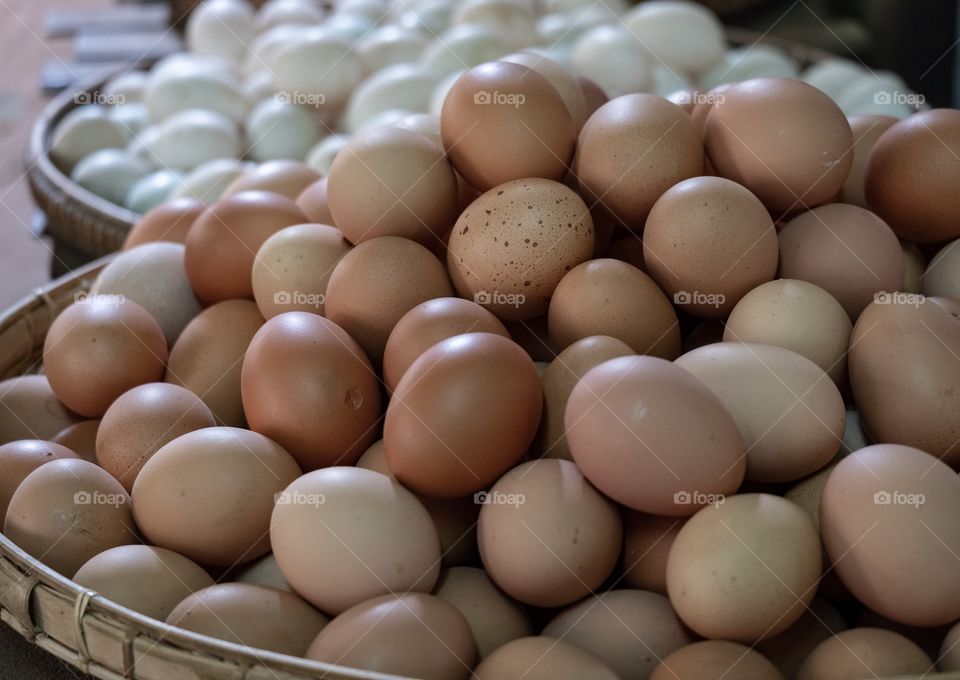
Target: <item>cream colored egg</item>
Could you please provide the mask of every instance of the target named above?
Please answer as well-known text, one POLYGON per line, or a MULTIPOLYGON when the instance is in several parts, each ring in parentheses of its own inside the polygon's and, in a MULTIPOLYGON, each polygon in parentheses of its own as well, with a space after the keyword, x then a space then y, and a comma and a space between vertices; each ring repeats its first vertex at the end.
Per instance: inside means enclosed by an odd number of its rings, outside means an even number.
POLYGON ((127 193, 136 182, 150 173, 151 168, 148 164, 120 149, 101 149, 90 154, 78 162, 69 176, 85 189, 115 204, 122 205, 127 193))
POLYGON ((598 84, 611 99, 626 94, 650 91, 653 84, 651 60, 649 53, 640 41, 621 25, 602 25, 587 31, 575 44, 572 54, 572 65, 577 74, 589 78, 598 84))

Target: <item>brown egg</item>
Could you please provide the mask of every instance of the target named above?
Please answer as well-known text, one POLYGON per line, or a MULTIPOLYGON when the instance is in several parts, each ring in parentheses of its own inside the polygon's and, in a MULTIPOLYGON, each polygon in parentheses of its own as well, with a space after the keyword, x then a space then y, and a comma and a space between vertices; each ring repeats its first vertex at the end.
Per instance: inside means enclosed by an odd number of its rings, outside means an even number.
POLYGON ((35 438, 50 440, 65 428, 82 420, 82 417, 69 411, 58 399, 54 393, 46 376, 42 375, 25 375, 10 378, 0 382, 0 444, 18 440, 35 438))
POLYGON ((861 449, 849 455, 837 465, 828 479, 822 495, 820 522, 824 544, 838 574, 851 593, 871 609, 895 621, 915 626, 931 626, 950 623, 960 618, 960 570, 956 570, 956 555, 960 553, 960 519, 955 511, 960 490, 960 477, 944 463, 918 449, 894 444, 878 444, 861 449))
POLYGON ((291 592, 293 591, 283 574, 274 555, 270 553, 244 566, 236 574, 234 579, 238 582, 251 583, 291 592))
POLYGON ((292 454, 305 471, 332 465, 352 465, 377 437, 377 425, 381 415, 379 381, 360 347, 335 323, 317 315, 303 312, 288 312, 275 317, 265 324, 250 343, 242 368, 242 393, 244 409, 251 429, 275 440, 292 454))
POLYGON ((548 80, 563 100, 565 106, 571 117, 576 133, 581 129, 587 118, 592 111, 588 113, 586 99, 584 91, 577 79, 571 74, 569 70, 558 62, 539 54, 528 52, 516 52, 503 57, 498 61, 511 63, 526 67, 535 71, 548 80))
POLYGON ((329 279, 336 264, 350 249, 350 245, 335 227, 319 224, 303 224, 284 228, 267 239, 257 252, 252 271, 252 283, 255 300, 264 318, 269 319, 281 313, 291 311, 304 311, 324 315, 326 290, 329 279))
POLYGON ((572 460, 564 429, 564 417, 569 396, 577 383, 590 369, 610 359, 635 354, 630 346, 620 340, 607 336, 597 335, 579 340, 570 345, 548 364, 541 377, 544 396, 544 405, 539 432, 532 449, 535 454, 546 457, 572 460))
POLYGON ((917 244, 909 241, 900 240, 904 261, 904 282, 901 289, 903 292, 918 293, 922 292, 922 282, 927 264, 927 259, 917 244))
POLYGON ((79 458, 78 454, 65 446, 49 441, 30 439, 9 442, 0 446, 0 526, 2 526, 9 503, 20 483, 32 472, 41 466, 54 460, 79 458))
POLYGON ((608 97, 601 87, 595 81, 583 76, 574 76, 580 86, 584 96, 585 104, 585 113, 588 118, 598 109, 609 101, 608 97))
POLYGON ((822 642, 848 627, 843 616, 829 601, 815 596, 809 607, 793 625, 779 635, 762 640, 755 646, 755 650, 767 658, 788 678, 795 678, 799 668, 810 653, 822 642))
POLYGON ((70 305, 52 323, 45 339, 43 355, 44 370, 56 395, 69 409, 89 418, 101 417, 112 402, 125 391, 140 384, 161 380, 167 358, 167 345, 161 327, 145 309, 131 300, 120 298, 94 297, 70 305))
POLYGON ((612 259, 616 259, 628 263, 646 273, 646 266, 643 254, 643 240, 637 236, 630 235, 625 237, 614 239, 605 250, 602 257, 612 259))
POLYGON ((95 445, 97 433, 100 423, 100 419, 91 419, 78 422, 65 428, 49 441, 63 446, 76 453, 80 458, 96 463, 96 454, 95 445))
POLYGON ((472 567, 452 567, 441 572, 434 594, 456 607, 466 619, 471 629, 481 659, 513 640, 532 635, 533 629, 527 612, 523 606, 500 591, 483 570, 472 567))
POLYGON ((876 142, 869 157, 866 173, 866 199, 869 204, 893 229, 899 237, 921 243, 939 243, 960 237, 960 225, 954 217, 960 209, 960 200, 955 189, 960 178, 960 162, 956 159, 960 146, 960 112, 952 109, 936 109, 916 113, 888 128, 876 142))
POLYGON ((564 610, 550 621, 542 632, 544 636, 561 639, 593 653, 613 669, 622 680, 646 680, 660 660, 680 648, 693 642, 694 638, 678 619, 666 597, 662 595, 641 590, 612 590, 587 599, 564 610))
POLYGON ((251 340, 265 321, 255 303, 247 300, 228 300, 211 306, 203 311, 188 324, 171 350, 164 381, 190 389, 210 408, 219 425, 243 427, 246 423, 241 397, 241 370, 243 357, 251 340))
POLYGON ((414 495, 385 475, 357 467, 331 467, 306 474, 287 487, 279 498, 271 520, 270 539, 279 566, 293 589, 323 611, 338 614, 372 598, 389 593, 428 592, 433 589, 439 575, 440 549, 437 533, 429 515, 414 495))
POLYGON ((308 218, 309 222, 321 224, 333 225, 334 221, 329 209, 327 189, 327 178, 323 178, 306 187, 297 198, 296 202, 298 206, 308 218))
POLYGON ((950 628, 950 624, 932 627, 924 627, 912 626, 893 621, 865 607, 860 613, 853 628, 878 628, 900 634, 921 648, 930 658, 938 658, 940 648, 950 628))
POLYGON ((130 497, 115 479, 95 465, 84 460, 65 458, 41 465, 29 473, 13 494, 6 511, 3 534, 20 548, 49 567, 69 578, 89 559, 107 549, 136 542, 135 526, 130 507, 130 497))
POLYGON ((700 134, 683 110, 661 97, 648 94, 629 94, 612 100, 598 109, 587 121, 580 134, 574 171, 590 205, 596 202, 621 223, 632 228, 641 229, 653 205, 665 191, 682 180, 701 175, 704 169, 704 149, 700 134))
POLYGON ((960 299, 960 239, 946 244, 931 260, 922 275, 922 290, 924 295, 932 297, 936 296, 950 298, 960 299))
POLYGON ((719 640, 708 640, 695 643, 682 648, 671 654, 661 662, 650 676, 650 680, 783 680, 784 677, 773 664, 759 653, 743 645, 732 642, 719 640))
POLYGON ((593 680, 618 680, 619 676, 595 655, 570 643, 543 636, 520 638, 506 644, 485 658, 474 671, 473 680, 582 680, 586 678, 593 680))
POLYGON ((483 564, 493 581, 509 595, 522 602, 540 607, 552 607, 568 605, 590 594, 602 584, 616 565, 622 542, 621 518, 615 505, 594 489, 571 461, 542 459, 519 465, 499 479, 489 491, 477 495, 482 504, 478 530, 478 538, 483 564))
POLYGON ((506 62, 489 62, 469 69, 453 84, 444 101, 441 113, 441 136, 451 163, 470 184, 484 191, 509 181, 526 178, 562 179, 574 153, 577 129, 562 97, 546 78, 530 68, 506 62))
POLYGON ((870 154, 877 141, 883 133, 899 120, 895 117, 884 115, 863 114, 850 116, 848 119, 854 140, 853 159, 851 170, 836 199, 839 202, 855 205, 865 208, 869 208, 865 195, 865 188, 867 165, 870 154))
POLYGON ((465 618, 455 607, 438 597, 420 593, 409 593, 398 596, 386 595, 363 602, 337 616, 314 640, 306 654, 308 659, 381 673, 428 680, 466 680, 476 659, 476 646, 465 618))
POLYGON ((849 362, 850 380, 854 397, 866 428, 873 440, 914 446, 943 459, 949 466, 960 467, 960 421, 957 417, 960 405, 960 326, 946 308, 923 298, 890 296, 888 303, 872 303, 863 312, 855 325, 851 339, 849 362))
POLYGON ((767 494, 743 494, 728 497, 719 503, 706 507, 687 521, 675 539, 667 563, 667 587, 670 600, 681 619, 697 633, 707 638, 720 638, 750 643, 773 636, 789 628, 802 614, 814 595, 821 576, 821 549, 817 530, 800 507, 780 497, 767 494))
POLYGON ((278 159, 264 162, 257 165, 252 169, 238 176, 223 192, 222 197, 226 197, 247 191, 265 191, 279 194, 291 200, 297 200, 298 196, 309 186, 321 179, 321 175, 304 163, 293 160, 278 159))
POLYGON ((934 668, 934 664, 918 646, 903 636, 893 632, 876 628, 857 628, 841 632, 829 638, 816 647, 799 669, 796 676, 797 680, 844 680, 848 678, 863 677, 889 678, 930 673, 934 668))
POLYGON ((829 293, 818 286, 801 280, 784 278, 761 284, 746 294, 734 307, 724 325, 723 340, 729 342, 749 342, 779 346, 805 356, 826 372, 839 387, 847 384, 847 353, 852 326, 850 319, 842 305, 829 293))
POLYGON ((538 428, 542 405, 542 390, 537 372, 528 355, 511 340, 489 333, 469 333, 447 339, 424 352, 410 367, 398 384, 387 409, 384 427, 384 440, 387 462, 391 471, 402 484, 416 493, 439 498, 458 498, 484 489, 520 460, 526 452, 538 428))
POLYGON ((129 390, 115 400, 105 413, 98 431, 96 443, 96 462, 119 481, 129 493, 132 489, 135 479, 149 458, 165 445, 180 436, 192 431, 215 426, 215 420, 210 410, 199 397, 183 387, 167 383, 148 383, 129 390))
POLYGON ((146 616, 163 621, 182 600, 197 591, 214 585, 214 581, 204 569, 188 558, 163 548, 141 545, 126 545, 112 548, 100 553, 89 560, 73 576, 73 581, 96 592, 106 598, 146 616))
POLYGON ((780 277, 807 281, 823 288, 840 302, 853 321, 878 293, 899 291, 904 281, 904 264, 900 244, 893 232, 880 218, 866 209, 844 204, 829 204, 808 211, 790 220, 779 233, 780 277))
POLYGON ((661 359, 642 356, 608 360, 588 372, 571 392, 565 416, 566 434, 574 460, 589 480, 610 498, 635 510, 667 516, 687 516, 725 495, 735 493, 743 478, 745 469, 745 447, 734 420, 717 396, 703 383, 681 368, 661 359))
POLYGON ((385 347, 383 365, 384 382, 388 390, 393 391, 411 364, 430 347, 448 338, 465 333, 491 333, 510 339, 508 331, 495 316, 480 305, 460 298, 446 297, 427 301, 414 307, 399 320, 391 332, 385 347))
POLYGON ((929 301, 942 307, 956 319, 960 321, 960 298, 930 297, 929 301))
POLYGON ((302 656, 315 638, 327 624, 330 619, 293 593, 249 583, 224 583, 211 586, 193 593, 183 599, 166 618, 167 623, 189 631, 250 647, 293 656, 302 656))
POLYGON ((670 188, 657 200, 648 217, 643 237, 644 261, 651 276, 681 309, 703 318, 724 318, 745 294, 757 286, 774 278, 777 272, 778 250, 777 234, 769 214, 757 197, 735 182, 716 177, 697 177, 682 182, 670 188))
POLYGON ((716 394, 736 421, 747 450, 746 479, 762 482, 786 482, 806 477, 829 463, 839 449, 844 431, 845 409, 843 397, 833 381, 813 361, 782 347, 751 343, 721 343, 700 347, 678 358, 675 364, 692 373, 716 394))
POLYGON ((615 259, 599 259, 586 262, 572 269, 557 286, 550 304, 548 320, 550 340, 555 349, 562 350, 579 340, 596 335, 606 335, 622 341, 639 354, 647 354, 672 359, 680 354, 680 330, 675 311, 665 295, 651 278, 635 267, 615 259))
POLYGON ((841 109, 823 92, 802 81, 783 78, 758 78, 736 84, 724 90, 711 106, 705 122, 705 142, 710 161, 719 175, 743 185, 759 198, 777 218, 794 209, 816 206, 833 198, 843 185, 853 164, 853 137, 850 126, 841 109))
POLYGON ((284 227, 310 222, 306 216, 291 199, 269 192, 255 191, 237 194, 221 199, 206 209, 191 228, 186 242, 185 263, 187 275, 197 296, 207 304, 235 298, 253 299, 251 272, 256 253, 267 238, 284 227))
POLYGON ((184 197, 165 202, 151 209, 136 222, 127 235, 123 245, 123 250, 128 250, 145 243, 162 241, 185 244, 190 228, 207 207, 199 200, 184 197))
POLYGON ((353 245, 383 236, 405 237, 430 247, 449 229, 456 217, 458 194, 457 178, 441 147, 425 136, 410 130, 391 126, 375 128, 356 134, 336 157, 330 170, 327 186, 329 209, 336 225, 353 245))
POLYGON ((252 560, 270 551, 269 522, 276 495, 302 473, 290 454, 273 441, 259 434, 238 428, 210 427, 185 434, 163 446, 144 465, 133 486, 134 512, 137 523, 150 543, 167 548, 205 565, 228 566, 252 560))
POLYGON ((685 518, 671 517, 662 517, 623 509, 624 539, 622 561, 624 586, 666 594, 666 565, 670 549, 677 535, 685 522, 685 518))
POLYGON ((582 199, 565 185, 550 180, 533 178, 514 181, 492 188, 471 204, 458 219, 451 234, 446 264, 458 293, 481 304, 504 320, 531 319, 546 312, 554 289, 569 270, 592 257, 595 236, 592 219, 582 199))
POLYGON ((325 313, 329 319, 343 328, 362 348, 374 366, 380 366, 387 340, 396 323, 413 307, 430 299, 453 296, 453 289, 443 264, 425 247, 407 239, 394 236, 386 236, 364 242, 343 256, 335 267, 327 286, 325 313))

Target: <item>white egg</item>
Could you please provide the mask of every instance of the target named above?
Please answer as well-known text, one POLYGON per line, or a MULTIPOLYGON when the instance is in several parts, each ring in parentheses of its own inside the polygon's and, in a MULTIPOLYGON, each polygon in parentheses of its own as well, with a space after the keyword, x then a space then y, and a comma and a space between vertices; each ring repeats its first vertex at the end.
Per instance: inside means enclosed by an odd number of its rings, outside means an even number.
POLYGON ((316 25, 324 19, 324 13, 317 3, 310 0, 268 0, 258 10, 255 19, 255 26, 258 34, 276 26, 297 24, 302 25, 316 25))
POLYGON ((561 44, 566 45, 572 45, 585 29, 575 21, 575 17, 572 13, 563 12, 543 15, 537 19, 535 30, 539 44, 554 46, 561 44))
POLYGON ((258 35, 252 42, 243 66, 244 75, 266 69, 272 71, 276 71, 276 58, 280 51, 293 40, 305 36, 309 36, 314 27, 297 24, 283 24, 271 28, 258 35))
POLYGON ((692 89, 692 85, 690 81, 674 70, 669 69, 660 63, 653 63, 653 93, 661 96, 665 96, 679 90, 687 90, 692 89))
POLYGON ((870 73, 865 71, 862 75, 848 84, 844 91, 834 99, 846 115, 865 113, 879 113, 889 111, 891 115, 901 118, 914 112, 908 103, 916 101, 905 81, 896 74, 886 71, 870 73))
POLYGON ((377 26, 376 21, 363 14, 337 11, 324 22, 323 29, 329 34, 347 42, 352 46, 364 36, 369 34, 377 26))
POLYGON ((455 25, 472 24, 486 26, 498 33, 513 48, 525 47, 530 43, 531 35, 535 33, 535 16, 532 8, 514 0, 464 0, 455 7, 451 17, 451 23, 455 25))
POLYGON ((134 103, 142 101, 144 88, 148 78, 147 72, 134 70, 124 72, 112 78, 106 82, 101 90, 103 94, 117 98, 122 98, 119 103, 134 103))
POLYGON ((452 10, 452 4, 445 0, 429 0, 418 3, 414 6, 402 2, 400 6, 408 10, 403 12, 396 18, 395 25, 405 28, 423 31, 432 36, 440 34, 449 27, 452 10))
POLYGON ((323 176, 329 174, 330 168, 336 156, 339 152, 349 141, 349 137, 342 135, 334 134, 326 137, 314 146, 308 153, 304 162, 314 170, 323 176))
POLYGON ((429 138, 442 148, 443 147, 440 130, 440 118, 435 115, 427 113, 413 113, 405 116, 396 122, 394 126, 418 132, 429 138))
POLYGON ((177 69, 154 75, 148 82, 144 92, 144 100, 149 110, 151 121, 160 122, 179 112, 192 109, 204 109, 217 112, 235 121, 241 121, 248 107, 241 91, 230 76, 202 71, 193 72, 177 69))
POLYGON ((139 134, 150 124, 149 112, 147 107, 144 103, 138 102, 125 104, 114 108, 110 111, 110 117, 115 121, 120 123, 128 132, 130 139, 139 134))
POLYGON ((707 69, 722 58, 726 47, 723 27, 716 15, 700 4, 683 0, 651 0, 638 5, 623 16, 624 24, 654 56, 655 60, 682 75, 696 75, 707 69))
POLYGON ((196 5, 188 19, 185 33, 187 48, 195 54, 220 56, 235 62, 241 61, 244 57, 249 43, 255 34, 254 14, 250 5, 240 0, 207 0, 196 5))
POLYGON ((542 47, 534 46, 525 48, 523 51, 532 55, 550 60, 559 64, 573 75, 572 58, 572 45, 562 44, 548 47, 542 47))
POLYGON ((343 126, 349 133, 358 129, 368 120, 389 109, 405 109, 412 112, 426 112, 429 108, 431 95, 440 79, 435 73, 423 65, 412 63, 405 63, 386 67, 360 83, 352 95, 343 118, 343 126))
POLYGON ((440 79, 431 96, 429 110, 430 113, 439 117, 442 111, 443 105, 447 95, 454 84, 465 71, 461 69, 452 71, 441 79, 440 79))
POLYGON ((817 63, 811 66, 803 72, 801 79, 825 93, 836 100, 847 89, 848 85, 866 71, 861 65, 851 60, 839 58, 832 58, 817 63))
POLYGON ((428 44, 421 56, 420 62, 441 76, 456 70, 466 69, 498 58, 507 53, 510 49, 504 40, 495 30, 482 25, 465 24, 452 27, 428 44))
POLYGON ((126 127, 111 117, 107 108, 99 105, 84 105, 71 110, 58 122, 51 135, 50 154, 53 161, 63 171, 68 172, 83 158, 96 150, 108 148, 124 148, 128 143, 130 135, 126 127))
POLYGON ((653 76, 649 53, 637 39, 623 26, 602 25, 587 31, 575 44, 572 55, 572 64, 575 72, 596 82, 611 99, 626 94, 651 91, 653 84, 653 76))
POLYGON ((307 151, 321 138, 321 128, 316 111, 301 105, 285 102, 275 96, 262 101, 253 107, 246 120, 245 127, 247 154, 253 159, 260 162, 277 159, 302 160, 307 151))
POLYGON ((91 192, 115 204, 122 205, 128 191, 139 179, 150 173, 151 167, 140 159, 132 156, 121 149, 101 149, 86 156, 77 163, 70 176, 77 184, 91 192))
POLYGON ((609 15, 620 15, 626 12, 629 5, 623 0, 546 0, 544 6, 547 12, 580 12, 588 9, 597 7, 601 9, 609 15))
POLYGON ((272 73, 266 69, 262 69, 247 76, 242 83, 241 90, 246 101, 250 107, 263 100, 272 97, 276 91, 276 81, 272 73))
POLYGON ((218 200, 235 180, 246 172, 254 167, 253 163, 232 158, 219 158, 204 162, 189 172, 182 180, 179 187, 175 189, 171 195, 171 199, 187 197, 197 199, 206 204, 210 204, 218 200))
POLYGON ((798 66, 792 58, 780 49, 770 46, 758 44, 749 47, 739 48, 728 51, 720 61, 702 75, 699 81, 702 90, 708 90, 722 84, 740 82, 754 78, 767 77, 796 78, 798 74, 798 66))
POLYGON ((391 127, 404 118, 414 112, 404 109, 392 108, 381 112, 366 120, 355 132, 359 134, 374 129, 384 127, 391 127))
POLYGON ((163 169, 155 171, 143 177, 131 186, 124 199, 124 206, 134 212, 142 214, 169 199, 173 191, 178 188, 182 180, 182 174, 176 171, 163 169))
POLYGON ((374 72, 391 65, 400 63, 417 61, 427 43, 427 38, 424 32, 409 28, 392 25, 387 25, 376 29, 366 36, 358 43, 357 50, 363 59, 368 71, 374 72))
POLYGON ((322 31, 314 31, 307 35, 298 37, 292 40, 277 54, 274 71, 277 79, 278 92, 283 93, 292 101, 336 109, 344 102, 366 73, 361 57, 352 50, 350 43, 322 31))
POLYGON ((241 141, 237 125, 227 117, 213 111, 194 109, 179 112, 169 117, 155 129, 159 131, 146 142, 146 153, 161 167, 185 170, 191 169, 206 161, 218 158, 238 158, 242 152, 241 141))
POLYGON ((334 4, 336 13, 350 14, 364 17, 372 22, 376 22, 384 18, 388 11, 388 3, 381 0, 340 0, 334 4))

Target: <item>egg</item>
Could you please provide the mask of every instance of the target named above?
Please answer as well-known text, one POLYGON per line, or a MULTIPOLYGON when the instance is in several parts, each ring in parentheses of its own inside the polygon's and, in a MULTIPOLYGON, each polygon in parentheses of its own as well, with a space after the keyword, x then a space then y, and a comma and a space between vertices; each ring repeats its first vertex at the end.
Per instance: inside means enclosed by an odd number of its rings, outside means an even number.
POLYGON ((795 678, 800 666, 819 644, 848 627, 843 615, 829 601, 817 596, 810 604, 808 608, 794 624, 778 635, 761 641, 754 648, 772 662, 788 678, 795 678))
POLYGON ((294 93, 298 96, 312 98, 323 112, 341 106, 364 75, 365 68, 361 56, 351 49, 351 42, 338 37, 332 31, 306 32, 289 40, 277 53, 271 69, 277 74, 278 92, 294 93), (326 68, 317 68, 317 64, 328 64, 326 68))
POLYGON ((395 25, 383 25, 364 35, 357 45, 356 49, 363 59, 368 71, 372 73, 391 65, 417 61, 426 45, 429 35, 416 29, 395 25))
POLYGON ((705 640, 686 646, 664 658, 650 676, 650 680, 720 680, 733 677, 754 680, 784 680, 784 677, 770 661, 753 649, 734 642, 719 640, 705 640))
POLYGON ((14 440, 0 446, 0 526, 3 523, 10 501, 21 482, 32 472, 41 466, 54 460, 79 458, 77 453, 63 445, 50 441, 32 439, 14 440))
POLYGON ((955 240, 945 245, 933 256, 922 275, 922 290, 924 295, 932 297, 942 297, 960 299, 960 240, 955 240))
POLYGON ((135 213, 143 214, 169 199, 173 192, 182 183, 182 174, 174 170, 157 170, 136 180, 127 191, 123 200, 123 205, 135 213))
POLYGON ((869 208, 865 194, 865 187, 867 164, 872 150, 877 141, 884 132, 898 121, 895 117, 884 115, 865 114, 849 116, 848 120, 854 137, 853 163, 849 174, 837 197, 839 202, 851 204, 865 208, 869 208))
POLYGON ((933 667, 932 662, 922 650, 902 635, 876 628, 858 628, 840 632, 818 645, 797 671, 797 680, 838 680, 845 678, 861 676, 865 673, 878 677, 890 677, 929 673, 933 667))
POLYGON ((248 3, 231 0, 213 0, 204 5, 199 11, 191 13, 186 24, 186 42, 192 53, 221 56, 231 60, 239 60, 243 55, 254 34, 254 18, 252 9, 248 3))
POLYGON ((937 667, 944 672, 960 670, 960 645, 957 641, 960 634, 960 624, 956 624, 949 629, 937 656, 937 667))
POLYGON ((684 73, 700 73, 721 58, 725 45, 723 28, 717 16, 709 9, 688 2, 660 1, 637 6, 624 15, 623 22, 646 48, 669 68, 684 73))
POLYGON ((916 243, 902 240, 900 241, 904 260, 904 281, 901 290, 908 293, 920 293, 922 290, 922 280, 928 263, 924 254, 916 243))
POLYGON ((621 564, 623 571, 623 585, 666 595, 666 566, 670 549, 685 520, 677 517, 662 517, 625 509, 623 513, 624 537, 621 564))
POLYGON ((263 162, 244 172, 231 182, 224 191, 224 195, 231 195, 247 191, 266 191, 279 194, 296 201, 298 197, 308 186, 321 179, 320 175, 310 167, 298 161, 278 159, 263 162))
POLYGON ((96 463, 95 442, 97 433, 100 423, 100 419, 90 419, 80 421, 66 427, 49 440, 53 443, 59 444, 69 449, 85 460, 96 463))
POLYGON ((512 63, 532 69, 547 79, 561 97, 571 116, 575 128, 578 133, 591 112, 587 111, 586 97, 579 83, 565 66, 549 58, 526 51, 503 56, 499 61, 512 63))
POLYGON ((82 417, 72 412, 61 403, 54 392, 46 376, 40 375, 24 375, 9 378, 0 382, 0 443, 4 444, 12 441, 35 438, 51 439, 65 428, 82 420, 82 417))
POLYGON ((147 163, 118 149, 100 149, 81 159, 72 170, 70 178, 80 186, 94 194, 115 204, 122 205, 129 190, 136 182, 150 173, 151 168, 147 163))
POLYGON ((217 158, 201 163, 186 173, 177 189, 173 193, 171 197, 175 199, 192 198, 207 204, 213 203, 223 197, 227 190, 239 178, 251 171, 251 162, 230 158, 217 158))
POLYGON ((154 68, 149 74, 143 91, 144 103, 148 108, 150 120, 156 123, 162 122, 183 111, 206 110, 224 117, 231 122, 238 122, 243 119, 246 103, 235 79, 229 71, 219 69, 210 62, 201 65, 190 55, 186 55, 186 60, 183 64, 166 69, 154 68))
MULTIPOLYGON (((506 43, 502 35, 491 27, 473 24, 462 24, 432 32, 433 38, 422 51, 419 62, 439 75, 445 75, 460 69, 467 69, 496 59, 508 52, 510 48, 506 43)), ((452 8, 448 2, 441 1, 430 7, 432 13, 449 14, 452 8)))
POLYGON ((154 165, 180 170, 189 170, 205 162, 220 158, 237 158, 243 153, 242 142, 236 123, 221 113, 205 109, 189 109, 175 113, 156 126, 152 135, 147 136, 147 131, 137 140, 142 147, 142 156, 154 165))
POLYGON ((274 555, 270 553, 254 561, 243 566, 235 575, 235 581, 255 584, 292 592, 292 589, 281 571, 274 555))
POLYGON ((352 94, 342 120, 346 130, 353 132, 361 129, 380 114, 391 109, 406 109, 412 111, 427 111, 432 93, 441 77, 428 67, 412 62, 389 65, 374 72, 359 84, 352 94))
POLYGON ((201 202, 187 198, 180 198, 163 203, 150 210, 136 222, 128 234, 123 245, 123 250, 128 250, 142 244, 161 241, 165 242, 184 243, 188 232, 193 223, 206 207, 201 202))
POLYGON ((592 80, 611 98, 648 91, 653 85, 653 61, 650 53, 637 36, 627 27, 604 21, 598 25, 588 27, 574 42, 571 57, 571 63, 575 72, 592 80))
POLYGON ((262 162, 277 159, 300 159, 311 146, 321 139, 321 126, 314 111, 307 106, 273 97, 261 101, 252 107, 244 121, 245 137, 245 155, 257 161, 262 162))
POLYGON ((327 178, 323 178, 306 187, 296 199, 297 206, 301 209, 311 223, 333 225, 333 218, 329 210, 327 187, 327 178))
POLYGON ((703 89, 711 89, 723 84, 730 84, 761 77, 775 77, 793 79, 798 76, 798 67, 794 58, 781 49, 771 45, 760 43, 728 50, 718 62, 701 74, 698 82, 703 89))
POLYGON ((515 640, 501 647, 483 660, 474 671, 475 680, 578 680, 584 678, 595 680, 616 680, 620 676, 593 654, 565 641, 543 636, 532 636, 515 640))
POLYGON ((129 141, 129 133, 123 125, 109 116, 106 108, 98 104, 89 104, 72 109, 58 121, 52 133, 50 143, 50 154, 53 161, 63 172, 70 173, 80 160, 101 149, 123 149, 129 141))
POLYGON ((345 147, 349 140, 347 136, 335 134, 330 134, 325 137, 310 149, 305 158, 305 163, 310 167, 323 176, 327 176, 337 155, 345 147))

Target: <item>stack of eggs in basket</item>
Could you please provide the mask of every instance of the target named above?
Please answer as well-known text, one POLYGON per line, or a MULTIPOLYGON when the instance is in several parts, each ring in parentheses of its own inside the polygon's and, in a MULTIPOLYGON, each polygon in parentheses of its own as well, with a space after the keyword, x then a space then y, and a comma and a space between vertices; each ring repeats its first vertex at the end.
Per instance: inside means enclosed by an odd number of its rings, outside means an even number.
POLYGON ((72 116, 51 149, 82 183, 96 177, 135 179, 128 171, 94 172, 108 154, 174 187, 140 221, 92 286, 54 320, 45 342, 41 373, 0 383, 0 500, 6 538, 76 582, 145 615, 212 637, 332 664, 419 678, 677 680, 889 677, 960 668, 960 319, 960 111, 902 109, 919 100, 890 77, 837 61, 798 75, 791 61, 766 47, 727 53, 715 17, 689 2, 648 2, 620 14, 613 5, 547 2, 548 13, 505 0, 345 3, 324 19, 309 3, 275 0, 255 14, 237 1, 215 0, 197 8, 186 33, 194 55, 171 58, 146 75, 115 80, 110 92, 142 92, 144 103, 72 116), (80 150, 122 119, 147 125, 124 150, 80 150), (148 158, 169 153, 161 171, 148 158))

